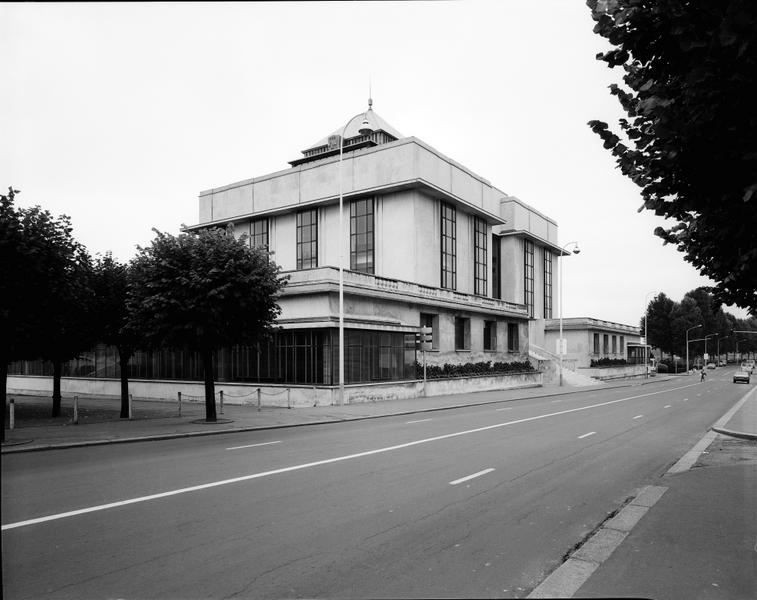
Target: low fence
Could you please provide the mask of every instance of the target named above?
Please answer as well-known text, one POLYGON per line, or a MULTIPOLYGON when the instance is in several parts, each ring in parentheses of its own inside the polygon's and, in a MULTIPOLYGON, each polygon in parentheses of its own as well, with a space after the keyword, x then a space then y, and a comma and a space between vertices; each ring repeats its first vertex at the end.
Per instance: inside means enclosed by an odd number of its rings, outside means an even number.
MULTIPOLYGON (((432 396, 543 386, 543 376, 541 372, 533 371, 500 375, 485 375, 444 379, 421 380, 345 385, 345 404, 352 404, 432 396)), ((281 407, 329 406, 338 404, 339 387, 331 386, 275 385, 271 384, 259 385, 252 383, 219 383, 214 384, 217 397, 223 391, 223 403, 230 405, 281 407)), ((130 380, 129 392, 135 400, 147 400, 177 402, 181 396, 181 402, 204 403, 204 383, 198 382, 143 380, 130 380)), ((120 380, 66 377, 61 379, 61 393, 68 395, 111 397, 120 397, 120 380)), ((8 376, 7 390, 9 394, 52 394, 52 378, 40 376, 8 376)))
POLYGON ((588 367, 578 368, 577 372, 595 379, 606 380, 640 377, 644 377, 646 372, 644 364, 630 364, 626 365, 621 365, 606 367, 588 367))

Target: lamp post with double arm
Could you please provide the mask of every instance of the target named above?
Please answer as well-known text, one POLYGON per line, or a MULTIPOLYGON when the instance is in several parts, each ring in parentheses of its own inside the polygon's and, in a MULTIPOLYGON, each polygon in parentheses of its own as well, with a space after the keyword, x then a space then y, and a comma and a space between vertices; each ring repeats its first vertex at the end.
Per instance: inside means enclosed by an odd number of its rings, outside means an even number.
POLYGON ((567 253, 567 248, 572 245, 575 246, 572 251, 573 254, 580 254, 580 249, 576 241, 572 241, 562 247, 558 260, 559 292, 559 322, 560 326, 559 335, 559 386, 563 386, 563 359, 565 347, 563 339, 563 296, 562 292, 563 286, 563 279, 562 260, 563 252, 567 253))
POLYGON ((702 325, 698 324, 686 330, 686 366, 687 374, 691 373, 690 372, 689 353, 689 341, 688 337, 690 331, 697 328, 702 327, 702 325))

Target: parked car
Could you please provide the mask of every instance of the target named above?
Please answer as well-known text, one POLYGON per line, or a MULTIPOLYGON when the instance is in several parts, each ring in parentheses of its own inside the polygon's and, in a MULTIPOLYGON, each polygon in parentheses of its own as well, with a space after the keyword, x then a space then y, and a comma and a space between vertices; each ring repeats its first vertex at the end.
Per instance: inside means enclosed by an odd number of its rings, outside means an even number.
POLYGON ((750 384, 750 373, 744 370, 740 370, 735 372, 733 376, 733 382, 736 383, 741 381, 750 384))
POLYGON ((716 367, 715 363, 711 362, 707 364, 707 369, 715 369, 716 367))
POLYGON ((727 364, 725 360, 720 360, 719 365, 719 366, 723 367, 728 365, 727 364))
POLYGON ((749 373, 750 374, 752 374, 754 369, 755 365, 754 361, 745 361, 741 363, 740 369, 749 373))

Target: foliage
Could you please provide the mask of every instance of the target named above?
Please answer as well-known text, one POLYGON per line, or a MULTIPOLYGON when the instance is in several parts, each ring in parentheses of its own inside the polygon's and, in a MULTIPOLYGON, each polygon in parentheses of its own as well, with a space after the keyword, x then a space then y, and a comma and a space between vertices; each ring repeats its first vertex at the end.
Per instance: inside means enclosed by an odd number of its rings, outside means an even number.
POLYGON ((673 353, 676 349, 673 340, 673 330, 671 324, 670 314, 675 304, 674 302, 663 293, 660 293, 651 300, 647 308, 646 319, 646 324, 649 329, 649 334, 645 330, 645 318, 642 316, 641 323, 642 335, 647 336, 647 343, 652 346, 660 348, 664 352, 673 353))
POLYGON ((642 208, 677 222, 670 228, 657 227, 655 234, 675 246, 704 275, 715 281, 714 302, 739 305, 757 313, 757 237, 753 228, 757 220, 757 4, 752 0, 662 0, 654 3, 641 0, 587 0, 596 24, 594 32, 608 39, 614 48, 596 56, 611 68, 622 67, 625 88, 613 83, 609 91, 617 98, 628 117, 618 121, 627 144, 602 121, 589 121, 589 127, 603 139, 605 148, 611 151, 621 172, 641 188, 642 208))
MULTIPOLYGON (((502 362, 483 361, 474 363, 453 364, 447 363, 441 366, 437 365, 427 365, 426 370, 426 375, 427 379, 437 379, 489 375, 508 374, 526 372, 532 372, 535 370, 529 361, 521 362, 502 362)), ((423 379, 423 365, 416 361, 415 366, 416 378, 423 379)))
POLYGON ((41 357, 51 360, 55 367, 52 415, 57 417, 60 412, 60 369, 62 362, 75 356, 92 344, 92 331, 87 317, 88 305, 92 295, 87 285, 90 260, 86 250, 72 236, 72 229, 69 217, 61 216, 56 219, 47 211, 37 206, 30 208, 16 208, 13 204, 18 191, 9 187, 9 193, 0 197, 0 283, 0 358, 4 374, 8 362, 19 359, 41 357))
POLYGON ((127 302, 129 265, 120 263, 108 253, 103 257, 98 257, 94 262, 91 274, 91 287, 93 291, 93 303, 90 315, 98 341, 116 347, 119 353, 121 388, 121 418, 128 418, 128 363, 138 343, 138 339, 134 331, 127 327, 127 302))
POLYGON ((598 359, 592 359, 590 362, 590 367, 606 367, 627 365, 628 363, 626 359, 618 359, 605 357, 598 359))
POLYGON ((212 372, 212 351, 221 347, 237 344, 252 344, 267 335, 280 311, 276 300, 286 280, 280 276, 280 269, 263 249, 249 247, 244 239, 238 240, 221 230, 205 230, 196 235, 182 234, 177 237, 156 231, 157 236, 148 248, 140 248, 137 257, 131 262, 130 287, 127 297, 128 327, 140 336, 144 345, 198 350, 202 358, 205 375, 206 419, 216 421, 212 372))

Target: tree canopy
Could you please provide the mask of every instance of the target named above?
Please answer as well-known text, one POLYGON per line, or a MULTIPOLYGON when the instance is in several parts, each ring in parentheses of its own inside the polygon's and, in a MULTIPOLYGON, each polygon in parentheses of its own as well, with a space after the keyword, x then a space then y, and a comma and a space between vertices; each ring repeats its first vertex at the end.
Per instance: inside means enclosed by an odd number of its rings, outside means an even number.
POLYGON ((757 314, 757 101, 757 1, 741 0, 587 0, 596 24, 593 31, 607 39, 614 48, 596 56, 610 67, 622 67, 625 88, 613 83, 609 91, 618 99, 628 118, 618 121, 624 140, 600 120, 589 121, 589 127, 603 139, 605 148, 611 151, 621 172, 641 188, 642 208, 676 222, 668 228, 656 227, 655 234, 675 246, 699 272, 717 282, 713 290, 716 303, 735 304, 757 314))
POLYGON ((238 240, 219 229, 175 236, 156 231, 157 236, 149 247, 141 248, 131 264, 130 287, 128 294, 129 325, 139 334, 147 345, 198 350, 202 358, 205 375, 206 420, 216 421, 212 364, 212 352, 220 347, 238 344, 254 344, 268 333, 280 311, 277 300, 285 281, 280 275, 280 268, 272 261, 264 248, 250 248, 245 238, 238 240))

